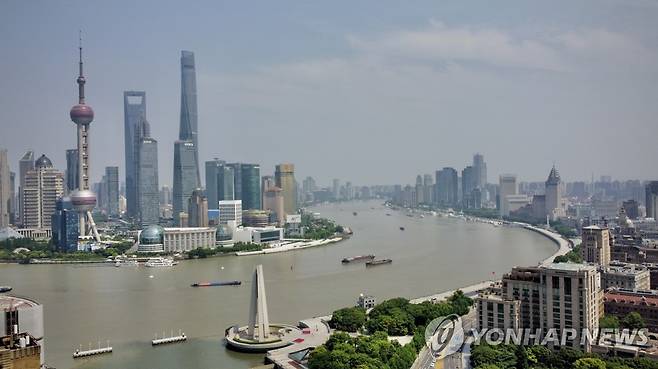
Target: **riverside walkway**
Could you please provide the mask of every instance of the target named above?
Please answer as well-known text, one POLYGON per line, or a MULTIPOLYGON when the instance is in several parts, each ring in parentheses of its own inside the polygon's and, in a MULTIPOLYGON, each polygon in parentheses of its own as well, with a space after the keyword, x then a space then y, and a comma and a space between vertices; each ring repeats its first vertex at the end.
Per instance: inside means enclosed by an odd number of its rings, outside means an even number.
POLYGON ((317 347, 325 343, 329 338, 332 332, 327 323, 331 318, 331 316, 325 316, 321 317, 316 317, 300 321, 298 325, 302 330, 303 333, 301 338, 295 341, 290 345, 286 347, 274 350, 268 351, 265 360, 268 363, 273 363, 275 368, 286 369, 300 369, 301 367, 294 361, 290 359, 289 355, 296 352, 317 347))

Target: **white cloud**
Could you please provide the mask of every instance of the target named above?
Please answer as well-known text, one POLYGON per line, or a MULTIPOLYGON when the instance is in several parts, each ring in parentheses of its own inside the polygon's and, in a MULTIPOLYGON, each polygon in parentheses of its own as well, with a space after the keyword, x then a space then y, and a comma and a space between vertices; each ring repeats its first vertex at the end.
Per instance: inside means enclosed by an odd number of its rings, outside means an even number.
POLYGON ((350 37, 349 41, 354 48, 364 53, 378 55, 385 58, 399 58, 424 61, 447 62, 478 62, 498 66, 553 70, 562 70, 564 67, 556 50, 540 40, 526 39, 515 37, 508 32, 496 29, 468 27, 449 27, 433 21, 430 27, 420 30, 403 30, 390 33, 374 39, 365 39, 358 37, 350 37))

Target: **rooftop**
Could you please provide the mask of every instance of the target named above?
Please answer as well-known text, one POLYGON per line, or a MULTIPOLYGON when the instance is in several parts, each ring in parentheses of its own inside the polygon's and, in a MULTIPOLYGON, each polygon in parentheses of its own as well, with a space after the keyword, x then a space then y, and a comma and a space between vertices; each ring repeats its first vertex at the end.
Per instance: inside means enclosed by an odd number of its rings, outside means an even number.
POLYGON ((543 266, 543 269, 557 270, 568 271, 583 271, 594 270, 597 268, 593 265, 586 264, 580 263, 550 263, 543 266))
POLYGON ((613 290, 605 293, 604 296, 604 302, 610 302, 627 304, 640 305, 658 306, 658 296, 651 294, 644 294, 639 291, 637 292, 624 292, 613 290))
POLYGON ((640 265, 625 263, 611 263, 610 265, 604 268, 604 273, 611 274, 633 275, 637 275, 642 273, 646 273, 649 269, 645 266, 640 265))
POLYGON ((30 308, 40 306, 40 304, 36 301, 21 297, 6 295, 0 295, 0 309, 5 310, 12 308, 17 309, 30 308))

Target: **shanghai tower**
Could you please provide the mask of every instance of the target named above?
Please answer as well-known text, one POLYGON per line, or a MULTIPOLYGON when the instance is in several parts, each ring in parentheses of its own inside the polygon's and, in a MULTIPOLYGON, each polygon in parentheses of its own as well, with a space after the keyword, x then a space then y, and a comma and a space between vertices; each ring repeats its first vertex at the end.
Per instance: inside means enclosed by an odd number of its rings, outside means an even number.
POLYGON ((185 212, 188 201, 193 191, 200 186, 198 143, 197 99, 196 86, 196 78, 194 54, 189 51, 181 51, 181 107, 179 140, 175 142, 174 149, 173 212, 174 220, 178 220, 181 212, 185 212))

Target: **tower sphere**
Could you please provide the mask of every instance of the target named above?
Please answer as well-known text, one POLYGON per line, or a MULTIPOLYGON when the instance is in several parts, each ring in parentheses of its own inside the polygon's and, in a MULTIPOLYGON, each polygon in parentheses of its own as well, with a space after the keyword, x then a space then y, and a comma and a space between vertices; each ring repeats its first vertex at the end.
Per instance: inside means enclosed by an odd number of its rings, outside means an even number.
POLYGON ((96 195, 92 191, 88 190, 75 190, 70 196, 72 204, 76 210, 81 211, 93 210, 96 204, 96 195))
POLYGON ((94 113, 91 107, 85 104, 78 104, 73 106, 70 112, 70 116, 72 121, 77 124, 87 125, 91 123, 94 117, 94 113))

